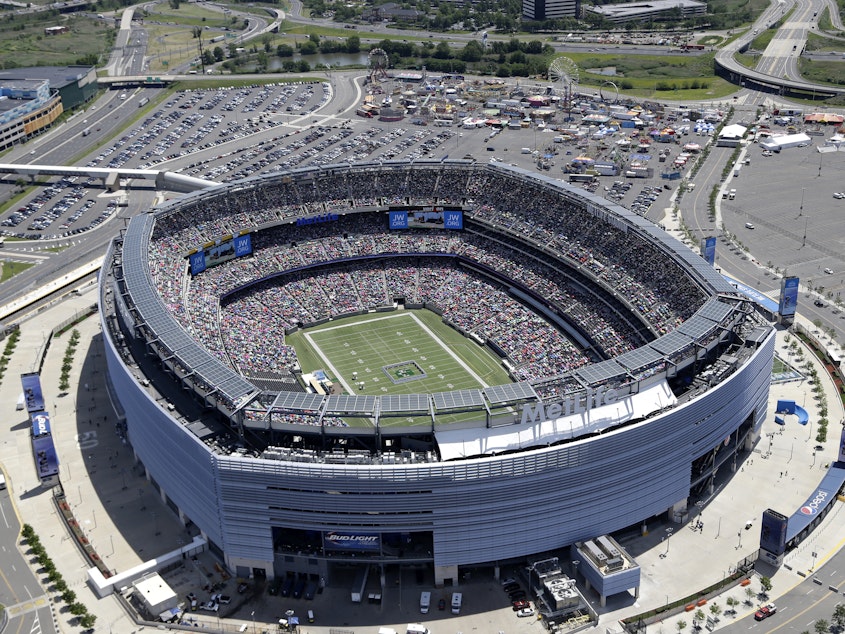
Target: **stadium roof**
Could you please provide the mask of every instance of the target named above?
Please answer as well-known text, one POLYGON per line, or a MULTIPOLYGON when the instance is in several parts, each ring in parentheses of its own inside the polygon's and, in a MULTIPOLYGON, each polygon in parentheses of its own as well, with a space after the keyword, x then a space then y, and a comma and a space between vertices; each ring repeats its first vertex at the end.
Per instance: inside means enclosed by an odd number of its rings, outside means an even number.
POLYGON ((441 429, 434 432, 443 461, 485 455, 493 455, 525 448, 545 446, 588 433, 594 433, 617 425, 624 422, 643 418, 654 412, 676 403, 676 398, 665 380, 628 397, 621 402, 591 409, 586 412, 544 421, 533 424, 509 425, 481 430, 477 428, 463 429, 441 429))
POLYGON ((176 356, 186 368, 211 390, 220 394, 227 402, 227 406, 236 406, 246 401, 247 397, 257 391, 255 387, 237 372, 221 363, 203 347, 190 337, 165 307, 161 299, 154 290, 154 285, 149 274, 146 248, 155 220, 153 215, 145 214, 132 219, 124 235, 123 252, 123 269, 127 288, 140 322, 146 325, 162 345, 176 356))

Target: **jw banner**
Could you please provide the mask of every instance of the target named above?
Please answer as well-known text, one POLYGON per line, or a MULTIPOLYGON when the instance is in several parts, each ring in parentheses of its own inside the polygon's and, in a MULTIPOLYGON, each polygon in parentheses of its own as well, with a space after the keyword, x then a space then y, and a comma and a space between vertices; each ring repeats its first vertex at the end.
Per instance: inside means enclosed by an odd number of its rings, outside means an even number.
POLYGON ((447 229, 458 230, 463 229, 463 211, 459 209, 453 209, 437 207, 420 210, 389 210, 389 228, 393 230, 414 228, 447 229))

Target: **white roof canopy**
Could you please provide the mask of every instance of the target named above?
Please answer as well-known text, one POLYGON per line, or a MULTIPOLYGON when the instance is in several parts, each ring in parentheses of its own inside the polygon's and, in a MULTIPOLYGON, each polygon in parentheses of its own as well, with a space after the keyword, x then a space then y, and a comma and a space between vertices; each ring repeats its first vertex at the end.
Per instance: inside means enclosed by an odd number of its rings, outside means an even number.
POLYGON ((665 380, 614 403, 593 408, 584 412, 529 424, 513 424, 485 430, 481 435, 478 429, 441 430, 435 433, 441 456, 444 461, 474 456, 491 455, 514 450, 542 446, 611 428, 627 421, 644 417, 656 411, 676 404, 677 400, 665 380))

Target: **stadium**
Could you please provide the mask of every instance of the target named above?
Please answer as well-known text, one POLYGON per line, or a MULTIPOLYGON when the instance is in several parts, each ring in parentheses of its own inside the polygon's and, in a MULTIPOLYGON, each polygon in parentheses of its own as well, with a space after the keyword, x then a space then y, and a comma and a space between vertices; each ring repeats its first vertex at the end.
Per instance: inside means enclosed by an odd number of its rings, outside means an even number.
POLYGON ((110 246, 100 278, 100 307, 111 391, 119 402, 131 444, 150 481, 183 522, 196 526, 236 575, 272 578, 294 573, 331 584, 343 571, 364 564, 428 568, 437 585, 457 581, 467 567, 498 566, 651 521, 683 521, 688 508, 734 472, 755 443, 766 414, 775 330, 711 265, 649 221, 605 199, 551 178, 502 164, 447 161, 340 165, 269 174, 194 192, 135 217, 110 246))

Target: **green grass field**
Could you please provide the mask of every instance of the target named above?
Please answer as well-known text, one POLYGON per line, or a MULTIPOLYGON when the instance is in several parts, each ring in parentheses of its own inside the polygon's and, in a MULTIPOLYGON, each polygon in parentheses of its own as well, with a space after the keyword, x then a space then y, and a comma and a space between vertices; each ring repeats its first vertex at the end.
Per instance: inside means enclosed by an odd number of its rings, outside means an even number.
MULTIPOLYGON (((286 341, 295 346, 304 373, 322 369, 349 394, 379 395, 449 391, 509 383, 510 379, 497 358, 488 351, 444 324, 438 315, 425 310, 372 314, 334 321, 293 334, 286 341), (364 389, 359 389, 358 382, 364 382, 364 389)), ((411 424, 425 421, 427 417, 405 417, 394 419, 383 419, 381 424, 411 424)), ((441 423, 459 420, 466 416, 454 415, 438 419, 441 423)), ((369 421, 346 420, 351 425, 370 425, 369 421)))

